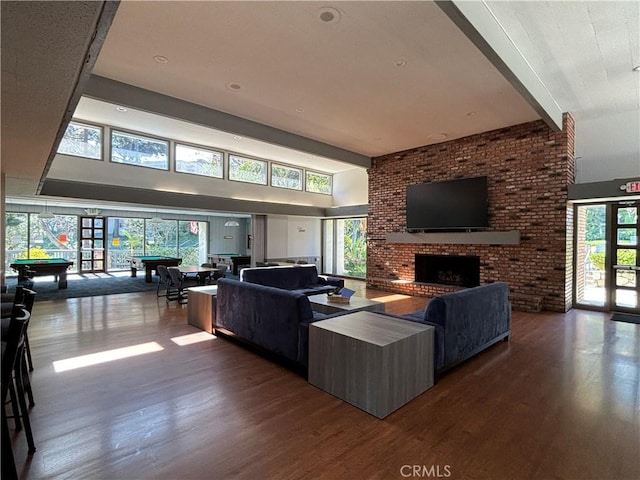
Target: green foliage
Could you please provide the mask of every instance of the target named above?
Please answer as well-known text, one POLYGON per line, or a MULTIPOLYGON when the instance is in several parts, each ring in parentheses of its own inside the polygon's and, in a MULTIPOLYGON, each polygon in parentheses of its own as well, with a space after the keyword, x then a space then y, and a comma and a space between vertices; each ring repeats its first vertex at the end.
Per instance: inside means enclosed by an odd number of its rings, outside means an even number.
POLYGON ((593 252, 589 254, 589 258, 591 262, 594 266, 596 270, 600 271, 604 271, 605 265, 605 253, 603 252, 593 252))
POLYGON ((230 174, 233 178, 233 179, 250 183, 265 184, 266 182, 266 162, 248 159, 231 155, 229 158, 229 164, 230 174))
POLYGON ((20 259, 47 259, 52 258, 43 248, 39 247, 32 247, 27 251, 22 252, 18 257, 20 259))
MULTIPOLYGON (((618 250, 617 265, 636 265, 636 252, 633 250, 629 250, 625 249, 623 250, 618 250)), ((589 254, 589 258, 591 262, 598 271, 605 271, 605 252, 594 252, 589 254)))
POLYGON ((332 177, 329 175, 306 171, 306 190, 310 192, 328 194, 332 194, 332 177))
POLYGON ((586 240, 589 241, 603 240, 606 234, 605 230, 606 220, 606 209, 604 205, 600 206, 590 206, 586 208, 586 240))
POLYGON ((350 276, 361 278, 366 278, 366 219, 353 219, 344 221, 344 271, 350 276))

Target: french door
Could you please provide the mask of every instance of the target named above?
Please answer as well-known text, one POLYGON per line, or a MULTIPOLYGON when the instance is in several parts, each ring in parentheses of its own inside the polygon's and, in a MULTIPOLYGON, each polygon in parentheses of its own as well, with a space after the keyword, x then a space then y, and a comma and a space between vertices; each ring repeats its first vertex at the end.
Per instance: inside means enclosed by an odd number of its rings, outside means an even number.
POLYGON ((104 218, 100 217, 81 217, 81 239, 80 246, 81 250, 80 255, 80 273, 96 273, 105 271, 104 262, 104 256, 105 250, 104 246, 105 232, 105 227, 104 218))
POLYGON ((640 201, 631 201, 576 205, 576 234, 575 251, 576 255, 575 274, 575 305, 584 308, 640 314, 640 246, 638 240, 640 229, 638 214, 640 210, 640 201))
POLYGON ((636 314, 640 314, 640 246, 638 242, 638 236, 640 229, 639 219, 640 201, 623 202, 612 205, 611 237, 612 245, 609 275, 611 279, 611 286, 609 290, 609 296, 610 310, 636 314))

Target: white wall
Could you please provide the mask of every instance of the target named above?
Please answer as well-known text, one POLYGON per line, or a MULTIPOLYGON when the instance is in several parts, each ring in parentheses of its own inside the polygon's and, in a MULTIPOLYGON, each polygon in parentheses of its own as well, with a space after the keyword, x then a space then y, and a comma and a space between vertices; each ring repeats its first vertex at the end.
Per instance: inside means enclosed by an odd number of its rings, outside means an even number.
POLYGON ((368 204, 368 176, 367 171, 363 168, 357 168, 338 173, 333 175, 333 206, 340 206, 363 205, 368 204))
POLYGON ((576 121, 576 157, 581 157, 576 160, 576 183, 584 183, 606 181, 623 178, 634 178, 640 176, 640 118, 636 110, 588 120, 576 121), (618 152, 615 156, 610 152, 618 152))
POLYGON ((299 257, 315 257, 320 258, 321 254, 321 220, 318 218, 291 216, 268 215, 266 225, 266 239, 267 237, 266 259, 292 258, 299 257))

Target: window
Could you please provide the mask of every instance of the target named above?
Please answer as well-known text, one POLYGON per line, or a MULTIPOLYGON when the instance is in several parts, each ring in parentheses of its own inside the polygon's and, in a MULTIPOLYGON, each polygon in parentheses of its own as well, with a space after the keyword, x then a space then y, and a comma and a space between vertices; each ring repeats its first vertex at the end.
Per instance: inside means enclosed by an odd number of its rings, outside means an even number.
POLYGON ((58 153, 100 160, 102 159, 102 128, 83 124, 75 122, 70 122, 58 148, 58 153))
POLYGON ((207 222, 191 221, 178 221, 178 230, 179 256, 182 260, 182 265, 198 265, 207 262, 206 252, 208 251, 208 247, 207 222))
POLYGON ((282 165, 272 163, 271 170, 271 185, 275 187, 285 188, 298 190, 302 190, 302 170, 282 165))
POLYGON ((323 265, 323 271, 332 274, 360 278, 366 278, 366 257, 367 249, 366 240, 367 218, 352 218, 346 219, 324 220, 324 253, 325 261, 323 265))
POLYGON ((111 138, 111 162, 140 166, 157 169, 168 170, 169 161, 168 148, 168 142, 161 140, 151 138, 117 131, 112 131, 111 138))
POLYGON ((178 144, 177 143, 175 149, 176 171, 179 172, 221 178, 223 178, 223 154, 220 152, 178 144))
POLYGON ((28 252, 22 252, 20 258, 38 259, 57 258, 62 258, 74 262, 74 265, 70 271, 77 271, 78 231, 78 217, 74 215, 55 215, 54 218, 48 219, 39 218, 38 214, 29 214, 29 248, 28 252))
POLYGON ((243 182, 267 185, 267 162, 245 158, 234 155, 229 155, 229 179, 243 182))
POLYGON ((332 194, 332 177, 331 175, 307 171, 306 174, 306 189, 308 192, 319 193, 330 195, 332 194))
POLYGON ((134 256, 139 256, 144 255, 144 219, 140 218, 127 218, 109 217, 107 224, 107 270, 124 270, 129 269, 130 265, 129 259, 134 256))
POLYGON ((178 252, 177 243, 177 221, 173 220, 162 220, 156 221, 152 219, 146 221, 145 232, 145 255, 154 255, 176 257, 178 252))

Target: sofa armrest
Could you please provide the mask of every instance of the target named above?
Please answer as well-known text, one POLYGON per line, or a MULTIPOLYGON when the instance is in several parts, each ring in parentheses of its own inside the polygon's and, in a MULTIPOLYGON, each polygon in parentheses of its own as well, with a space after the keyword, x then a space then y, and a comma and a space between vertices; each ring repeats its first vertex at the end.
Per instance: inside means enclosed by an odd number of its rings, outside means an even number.
POLYGON ((326 275, 318 275, 318 282, 319 284, 335 286, 336 287, 343 288, 344 286, 344 280, 340 278, 328 276, 326 275))

